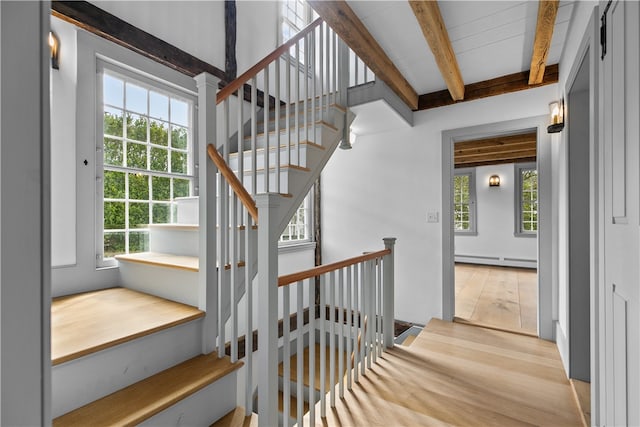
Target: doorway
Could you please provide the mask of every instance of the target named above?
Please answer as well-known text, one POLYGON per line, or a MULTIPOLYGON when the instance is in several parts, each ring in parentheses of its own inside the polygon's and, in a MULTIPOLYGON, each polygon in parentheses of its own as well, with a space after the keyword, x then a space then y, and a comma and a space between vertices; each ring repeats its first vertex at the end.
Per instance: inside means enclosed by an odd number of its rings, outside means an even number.
POLYGON ((567 180, 568 196, 567 216, 568 242, 567 246, 568 306, 569 377, 587 382, 590 381, 591 359, 590 283, 591 261, 590 197, 591 193, 590 182, 590 87, 589 50, 587 48, 567 95, 567 150, 568 172, 567 180))
POLYGON ((553 308, 552 287, 552 270, 551 197, 551 139, 546 132, 547 116, 539 116, 446 131, 442 132, 442 163, 443 167, 442 188, 443 201, 442 212, 443 260, 443 319, 453 321, 456 311, 455 248, 453 192, 454 164, 454 142, 498 136, 511 135, 528 131, 535 133, 537 145, 537 159, 535 165, 538 172, 538 211, 537 249, 538 273, 535 288, 537 308, 535 316, 538 336, 545 339, 553 339, 553 327, 552 312, 553 308))

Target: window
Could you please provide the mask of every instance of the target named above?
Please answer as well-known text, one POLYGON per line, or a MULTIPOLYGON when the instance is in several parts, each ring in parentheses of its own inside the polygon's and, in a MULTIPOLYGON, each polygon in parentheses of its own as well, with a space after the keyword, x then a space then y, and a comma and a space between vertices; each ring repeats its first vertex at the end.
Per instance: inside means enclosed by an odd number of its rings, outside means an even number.
POLYGON ((282 245, 310 242, 313 240, 311 233, 312 233, 312 207, 311 198, 313 193, 313 189, 306 197, 281 235, 279 242, 282 245))
POLYGON ((192 196, 194 185, 193 146, 193 100, 158 83, 110 65, 103 64, 99 69, 98 109, 103 132, 98 141, 98 152, 102 152, 102 179, 98 227, 102 240, 99 259, 110 258, 117 254, 148 251, 148 224, 171 223, 175 219, 174 198, 192 196))
POLYGON ((453 198, 454 230, 455 234, 476 234, 475 201, 476 197, 475 192, 475 169, 459 169, 454 172, 453 189, 453 198))
POLYGON ((538 204, 538 180, 536 166, 535 164, 516 164, 515 169, 515 174, 518 185, 516 191, 516 227, 515 234, 523 236, 534 236, 537 234, 538 204))
MULTIPOLYGON (((312 21, 314 12, 310 6, 303 0, 286 0, 282 2, 281 18, 280 41, 281 44, 287 41, 298 33, 312 21)), ((304 39, 300 41, 300 61, 304 63, 304 39)), ((291 47, 289 54, 295 58, 296 54, 295 47, 291 47)))

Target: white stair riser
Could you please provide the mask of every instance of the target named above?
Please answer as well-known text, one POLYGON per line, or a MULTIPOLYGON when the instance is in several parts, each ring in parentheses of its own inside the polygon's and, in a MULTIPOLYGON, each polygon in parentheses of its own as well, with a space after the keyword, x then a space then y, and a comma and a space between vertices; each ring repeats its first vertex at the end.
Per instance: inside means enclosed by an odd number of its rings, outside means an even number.
MULTIPOLYGON (((311 402, 310 398, 309 387, 303 384, 303 399, 307 402, 314 403, 320 400, 321 395, 319 391, 316 389, 312 396, 314 398, 311 402)), ((290 381, 290 395, 297 398, 297 384, 294 380, 290 381)), ((279 382, 278 384, 279 390, 284 390, 284 385, 283 378, 279 376, 279 382)))
POLYGON ((167 253, 176 255, 195 256, 199 256, 199 237, 197 228, 189 229, 182 229, 166 227, 150 227, 149 238, 149 251, 154 252, 167 253))
MULTIPOLYGON (((313 149, 309 149, 307 144, 303 144, 299 146, 299 156, 294 144, 291 146, 290 150, 285 147, 280 147, 280 165, 292 164, 304 167, 307 165, 307 151, 313 151, 313 149), (291 155, 291 160, 290 162, 289 155, 291 155)), ((263 169, 265 166, 265 150, 261 149, 256 151, 256 165, 257 169, 263 169)), ((245 151, 243 157, 243 168, 245 171, 254 169, 251 161, 252 157, 252 151, 245 151)), ((271 168, 275 167, 277 158, 277 151, 274 147, 269 150, 269 167, 271 168)), ((231 155, 228 164, 232 170, 237 172, 239 169, 239 160, 237 155, 231 155)), ((320 148, 314 147, 315 150, 321 150, 320 148)), ((272 140, 271 145, 275 144, 272 140)))
POLYGON ((120 261, 119 266, 122 286, 127 288, 157 296, 196 307, 198 307, 198 272, 174 268, 157 266, 132 262, 120 261))
POLYGON ((235 371, 222 378, 148 419, 139 424, 141 426, 206 426, 210 425, 232 410, 237 406, 236 402, 237 386, 237 375, 235 371))
POLYGON ((177 223, 184 224, 199 224, 198 218, 199 210, 199 204, 197 195, 192 197, 179 198, 173 199, 177 207, 177 223))
POLYGON ((141 380, 198 355, 201 351, 200 343, 202 331, 202 320, 197 320, 165 330, 83 357, 52 367, 52 414, 54 418, 141 380))

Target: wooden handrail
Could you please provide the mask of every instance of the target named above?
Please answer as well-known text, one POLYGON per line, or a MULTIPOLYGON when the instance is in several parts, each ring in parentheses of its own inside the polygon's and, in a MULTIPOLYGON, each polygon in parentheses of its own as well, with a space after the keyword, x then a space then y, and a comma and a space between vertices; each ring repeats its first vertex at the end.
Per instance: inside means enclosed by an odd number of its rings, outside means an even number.
POLYGON ((234 173, 229 167, 217 150, 211 143, 207 147, 208 155, 220 171, 250 214, 256 224, 258 223, 258 212, 256 204, 254 200, 234 173))
POLYGON ((363 255, 343 260, 335 263, 318 266, 304 271, 282 276, 278 278, 278 286, 281 287, 303 280, 314 277, 352 265, 366 261, 382 257, 391 253, 391 249, 385 249, 380 251, 368 253, 363 255))
POLYGON ((248 81, 256 75, 284 53, 288 51, 294 44, 305 36, 322 23, 322 18, 318 18, 303 29, 297 34, 265 57, 248 70, 231 82, 218 92, 216 104, 219 104, 230 96, 243 86, 248 81))

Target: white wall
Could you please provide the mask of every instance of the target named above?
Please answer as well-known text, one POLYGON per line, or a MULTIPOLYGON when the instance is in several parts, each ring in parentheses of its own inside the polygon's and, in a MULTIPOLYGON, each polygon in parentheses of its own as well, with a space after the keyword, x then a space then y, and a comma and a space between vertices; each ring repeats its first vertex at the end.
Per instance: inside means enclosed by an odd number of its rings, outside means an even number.
POLYGON ((536 267, 537 251, 537 238, 527 236, 515 236, 515 192, 517 184, 514 164, 501 164, 503 165, 483 166, 475 168, 476 195, 477 235, 455 235, 455 249, 456 261, 496 265, 536 267), (493 175, 498 175, 501 181, 499 187, 488 187, 489 177, 493 175), (489 257, 494 259, 480 258, 473 257, 489 257))
POLYGON ((439 211, 442 204, 441 161, 442 131, 457 128, 548 114, 548 103, 557 97, 556 84, 538 88, 414 113, 414 127, 359 137, 353 149, 348 151, 337 150, 323 173, 323 261, 330 262, 356 255, 363 251, 382 248, 382 237, 397 237, 396 252, 396 318, 424 324, 432 317, 442 317, 442 239, 441 224, 426 222, 427 211, 439 211))
MULTIPOLYGON (((225 69, 225 25, 223 1, 92 1, 91 3, 141 29, 223 70, 225 69)), ((272 1, 240 1, 236 3, 237 29, 236 44, 238 75, 245 71, 277 46, 279 3, 272 1)))

